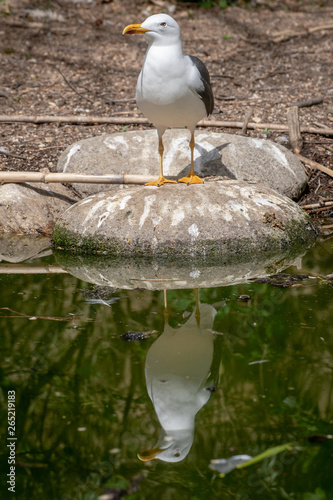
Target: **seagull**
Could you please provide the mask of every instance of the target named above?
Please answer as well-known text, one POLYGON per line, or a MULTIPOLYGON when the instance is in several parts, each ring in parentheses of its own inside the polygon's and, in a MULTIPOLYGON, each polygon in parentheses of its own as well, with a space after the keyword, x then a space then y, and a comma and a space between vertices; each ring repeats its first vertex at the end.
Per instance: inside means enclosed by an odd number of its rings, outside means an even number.
POLYGON ((194 173, 193 159, 195 143, 194 138, 195 125, 203 118, 213 112, 214 100, 208 70, 202 61, 196 57, 184 54, 179 24, 171 16, 164 14, 158 14, 149 17, 141 24, 132 24, 125 27, 122 34, 144 34, 148 43, 148 47, 140 74, 138 79, 136 91, 136 100, 138 107, 142 112, 156 127, 158 134, 158 148, 160 159, 160 175, 158 180, 145 184, 159 186, 165 183, 175 183, 176 181, 167 180, 163 174, 163 155, 164 149, 162 137, 167 128, 186 126, 190 132, 191 166, 189 174, 178 181, 188 184, 200 184, 204 181, 194 173))

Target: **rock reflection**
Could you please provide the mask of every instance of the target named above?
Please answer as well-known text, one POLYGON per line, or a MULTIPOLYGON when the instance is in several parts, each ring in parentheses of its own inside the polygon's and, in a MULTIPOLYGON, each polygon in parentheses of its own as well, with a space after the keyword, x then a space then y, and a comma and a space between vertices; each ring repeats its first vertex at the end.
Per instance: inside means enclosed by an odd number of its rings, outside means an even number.
POLYGON ((188 320, 180 328, 172 328, 168 323, 168 313, 165 290, 165 326, 163 332, 150 348, 146 357, 145 372, 148 393, 151 399, 161 427, 161 432, 156 446, 143 452, 138 455, 141 460, 146 461, 156 458, 168 462, 179 462, 186 457, 193 443, 196 413, 209 401, 212 390, 212 382, 219 374, 211 372, 214 350, 214 337, 212 331, 214 319, 217 311, 212 305, 199 303, 198 292, 196 289, 196 308, 188 320))

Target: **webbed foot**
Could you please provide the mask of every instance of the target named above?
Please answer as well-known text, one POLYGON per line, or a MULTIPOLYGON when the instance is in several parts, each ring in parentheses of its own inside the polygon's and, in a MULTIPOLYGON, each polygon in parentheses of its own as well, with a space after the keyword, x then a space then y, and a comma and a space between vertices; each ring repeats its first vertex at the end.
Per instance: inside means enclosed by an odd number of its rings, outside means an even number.
POLYGON ((180 179, 178 179, 178 182, 180 182, 188 184, 199 184, 203 183, 203 180, 195 174, 193 173, 194 174, 189 174, 189 175, 180 179))
POLYGON ((156 181, 149 182, 144 185, 147 186, 155 186, 159 187, 164 184, 167 183, 178 183, 175 181, 166 179, 164 176, 160 176, 156 181))

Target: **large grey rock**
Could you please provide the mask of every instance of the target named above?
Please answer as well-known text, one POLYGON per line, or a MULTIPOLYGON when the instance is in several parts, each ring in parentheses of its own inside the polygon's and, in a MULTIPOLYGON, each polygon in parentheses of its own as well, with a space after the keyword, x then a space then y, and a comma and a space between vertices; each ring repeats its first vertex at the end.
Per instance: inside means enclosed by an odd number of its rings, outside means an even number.
POLYGON ((226 263, 252 258, 254 254, 279 251, 283 248, 312 240, 316 235, 315 226, 306 213, 295 203, 288 198, 263 185, 250 184, 243 181, 228 180, 207 182, 201 185, 164 185, 160 187, 145 186, 112 192, 103 192, 85 199, 68 209, 57 222, 53 234, 54 246, 77 252, 88 253, 100 252, 112 255, 172 258, 179 260, 209 260, 222 259, 226 263))
POLYGON ((56 220, 65 210, 79 199, 73 195, 72 191, 60 184, 44 184, 40 183, 30 184, 26 183, 24 184, 5 184, 0 187, 0 233, 27 234, 51 234, 56 220))
MULTIPOLYGON (((196 144, 194 162, 196 172, 203 177, 212 176, 224 176, 234 179, 260 182, 293 199, 297 199, 306 185, 307 179, 303 166, 295 155, 284 147, 270 141, 234 135, 202 131, 198 131, 195 136, 196 144)), ((58 163, 58 171, 81 173, 116 174, 142 174, 159 176, 159 160, 157 148, 157 134, 155 130, 150 131, 138 131, 99 136, 82 140, 67 148, 61 156, 58 163)), ((176 178, 182 177, 189 171, 190 165, 189 134, 187 130, 172 129, 167 131, 163 137, 165 149, 164 154, 164 175, 176 178)), ((101 185, 74 184, 80 195, 86 196, 105 190, 110 190, 110 186, 101 185)))

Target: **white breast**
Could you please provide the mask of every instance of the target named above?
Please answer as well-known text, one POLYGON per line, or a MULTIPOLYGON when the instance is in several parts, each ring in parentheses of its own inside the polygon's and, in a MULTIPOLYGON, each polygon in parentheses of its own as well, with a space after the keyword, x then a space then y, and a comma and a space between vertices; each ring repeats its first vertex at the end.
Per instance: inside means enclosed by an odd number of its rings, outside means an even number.
POLYGON ((138 79, 136 95, 137 105, 144 115, 156 126, 173 127, 182 126, 186 126, 191 129, 194 128, 198 121, 207 115, 204 103, 194 89, 193 83, 195 79, 198 81, 198 71, 191 63, 190 59, 186 56, 176 47, 173 50, 168 47, 164 50, 159 46, 158 54, 152 45, 147 51, 143 67, 138 79))

